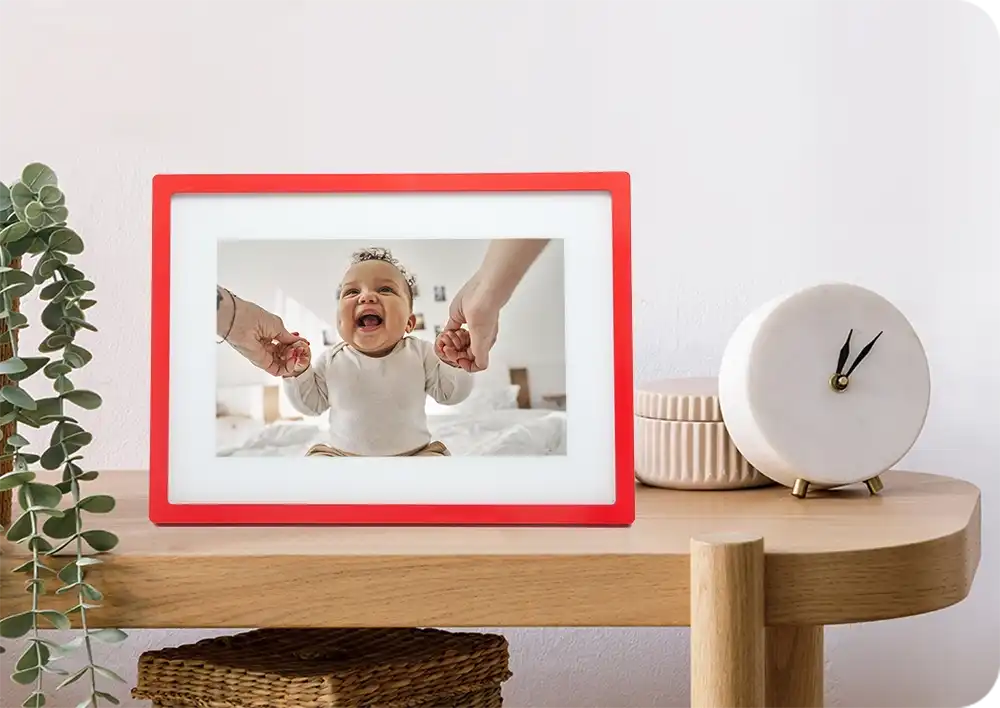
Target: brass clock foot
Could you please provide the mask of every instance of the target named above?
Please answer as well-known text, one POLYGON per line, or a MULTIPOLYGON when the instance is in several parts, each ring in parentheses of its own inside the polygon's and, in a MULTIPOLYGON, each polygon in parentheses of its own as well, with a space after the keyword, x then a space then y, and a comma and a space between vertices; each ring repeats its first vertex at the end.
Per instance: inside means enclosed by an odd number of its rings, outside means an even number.
POLYGON ((871 495, 876 495, 885 487, 879 476, 875 476, 865 481, 865 483, 871 495))
POLYGON ((805 498, 808 490, 809 483, 800 478, 795 480, 792 490, 792 495, 798 498, 805 498))

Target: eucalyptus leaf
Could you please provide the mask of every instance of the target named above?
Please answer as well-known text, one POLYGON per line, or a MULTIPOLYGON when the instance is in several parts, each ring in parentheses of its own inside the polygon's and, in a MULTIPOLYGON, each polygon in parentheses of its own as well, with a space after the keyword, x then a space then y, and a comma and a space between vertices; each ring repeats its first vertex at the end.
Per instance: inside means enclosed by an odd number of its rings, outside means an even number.
POLYGON ((23 636, 29 632, 34 625, 33 620, 33 613, 28 611, 6 617, 0 620, 0 634, 3 638, 14 639, 23 636))
POLYGON ((35 200, 35 194, 23 181, 18 181, 13 184, 10 189, 10 195, 13 209, 19 220, 23 218, 25 206, 35 200))
POLYGON ((53 331, 58 329, 62 324, 64 312, 63 302, 59 301, 53 301, 44 307, 41 313, 40 318, 42 323, 48 330, 53 331))
POLYGON ((77 516, 78 512, 75 508, 71 508, 64 511, 63 517, 52 517, 46 520, 43 526, 43 532, 52 539, 65 539, 74 536, 77 532, 77 516))
POLYGON ((76 563, 71 561, 58 572, 58 578, 67 585, 72 585, 80 583, 84 580, 84 575, 82 569, 77 566, 76 563))
POLYGON ((109 679, 122 683, 126 683, 125 679, 123 678, 113 671, 105 667, 101 666, 93 666, 94 670, 99 674, 109 679))
POLYGON ((84 249, 84 244, 80 236, 76 232, 69 228, 61 227, 54 231, 49 239, 49 250, 75 255, 82 253, 84 249))
POLYGON ((26 316, 19 312, 11 312, 7 319, 8 329, 20 329, 29 326, 28 320, 26 316))
POLYGON ((24 486, 26 495, 31 500, 32 504, 48 508, 57 508, 62 498, 62 493, 54 486, 49 484, 34 482, 27 482, 24 486))
POLYGON ((31 471, 15 471, 7 473, 0 477, 0 491, 4 491, 12 489, 32 480, 36 477, 36 473, 31 471))
POLYGON ((88 584, 84 583, 81 586, 81 593, 89 600, 96 602, 103 600, 103 594, 96 588, 88 584))
MULTIPOLYGON (((89 666, 85 666, 72 674, 58 685, 55 690, 58 691, 75 682, 81 678, 89 672, 90 668, 89 666)), ((91 702, 89 698, 85 704, 81 704, 81 706, 91 702)))
POLYGON ((31 233, 31 227, 25 223, 18 221, 0 230, 0 243, 6 244, 17 241, 25 237, 31 233))
POLYGON ((0 211, 5 211, 11 208, 11 199, 9 187, 0 180, 0 211))
POLYGON ((22 708, 43 708, 46 704, 46 698, 44 694, 40 692, 33 692, 22 704, 22 708))
POLYGON ((79 535, 97 552, 106 552, 111 550, 118 545, 119 539, 114 533, 102 530, 93 529, 84 531, 79 535))
POLYGON ((11 676, 12 680, 23 685, 27 685, 36 681, 41 671, 41 669, 37 667, 20 671, 15 671, 11 676))
POLYGON ((102 514, 111 512, 115 508, 116 502, 114 498, 109 495, 100 494, 86 497, 82 499, 77 503, 77 507, 90 513, 102 514))
POLYGON ((72 338, 64 334, 54 332, 46 337, 39 345, 38 350, 42 353, 49 353, 57 351, 72 341, 72 338))
POLYGON ((24 361, 17 357, 12 357, 8 359, 0 362, 0 374, 5 375, 20 373, 26 371, 28 367, 24 361))
POLYGON ((48 647, 43 644, 31 641, 23 652, 16 663, 15 668, 19 670, 25 670, 31 668, 40 667, 46 664, 51 657, 51 653, 48 647))
POLYGON ((83 347, 74 343, 66 346, 64 354, 65 359, 65 353, 70 353, 79 358, 83 362, 79 365, 71 364, 76 368, 80 368, 90 362, 92 358, 91 352, 83 347))
POLYGON ((54 184, 45 184, 37 191, 39 200, 46 208, 62 205, 65 201, 65 197, 62 191, 54 184))
POLYGON ((82 389, 78 389, 61 395, 62 398, 78 406, 87 410, 93 410, 98 408, 102 403, 101 397, 96 393, 92 391, 82 389))
POLYGON ((58 468, 65 460, 66 453, 61 445, 55 445, 48 448, 42 453, 40 461, 41 466, 47 470, 53 470, 58 468))
POLYGON ((113 695, 102 691, 98 691, 94 694, 98 697, 116 706, 120 704, 120 700, 113 695))
MULTIPOLYGON (((54 379, 69 373, 72 371, 72 367, 68 364, 61 361, 55 360, 44 367, 44 375, 49 378, 54 379)), ((71 355, 67 349, 63 354, 64 358, 68 359, 70 355, 75 357, 78 355, 72 354, 71 355)))
POLYGON ((81 299, 77 301, 78 306, 83 310, 89 309, 91 307, 96 304, 96 300, 90 299, 81 299))
POLYGON ((20 435, 16 433, 8 437, 7 442, 10 446, 16 449, 23 447, 29 444, 28 440, 20 435))
POLYGON ((56 281, 47 285, 40 291, 39 296, 41 300, 47 300, 62 299, 58 297, 65 291, 68 291, 64 282, 56 281))
POLYGON ((65 206, 59 205, 47 209, 46 215, 51 222, 55 224, 64 224, 68 218, 69 212, 65 206))
POLYGON ((27 511, 11 524, 6 533, 6 538, 14 543, 18 543, 30 537, 32 533, 32 522, 33 514, 27 511))
POLYGON ((28 541, 28 547, 30 551, 42 554, 47 553, 53 550, 52 544, 43 536, 33 536, 28 541))
POLYGON ((84 319, 67 315, 65 321, 69 322, 79 328, 88 330, 94 332, 98 332, 98 328, 84 319))
POLYGON ((58 393, 63 394, 73 390, 74 386, 70 380, 65 376, 58 376, 54 383, 54 390, 58 393))
POLYGON ((26 410, 34 410, 38 407, 36 401, 25 391, 21 388, 16 386, 9 385, 0 388, 0 397, 17 407, 26 410))
POLYGON ((23 168, 20 181, 32 191, 36 193, 40 191, 46 185, 57 186, 58 180, 54 171, 46 165, 40 162, 31 162, 23 168))
POLYGON ((61 261, 48 254, 38 260, 33 272, 33 277, 36 285, 39 285, 52 277, 61 261))
POLYGON ((37 201, 32 201, 25 206, 24 213, 24 219, 28 226, 34 229, 42 228, 50 223, 44 205, 37 201))
POLYGON ((43 617, 56 629, 63 630, 67 630, 71 628, 71 623, 67 616, 62 613, 55 610, 39 610, 38 614, 43 617))
POLYGON ((15 381, 19 381, 30 377, 36 373, 46 365, 49 361, 49 357, 24 357, 20 359, 24 364, 26 368, 22 371, 14 374, 8 374, 8 377, 15 381))

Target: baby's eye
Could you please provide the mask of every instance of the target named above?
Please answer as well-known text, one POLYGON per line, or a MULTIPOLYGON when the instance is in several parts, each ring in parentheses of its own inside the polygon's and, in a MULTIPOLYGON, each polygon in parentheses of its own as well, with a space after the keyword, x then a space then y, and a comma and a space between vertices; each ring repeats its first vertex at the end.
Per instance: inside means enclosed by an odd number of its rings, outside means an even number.
POLYGON ((389 286, 383 286, 380 290, 380 292, 384 292, 393 293, 395 292, 393 288, 389 286))
POLYGON ((344 291, 343 290, 342 296, 346 297, 356 295, 358 291, 357 290, 352 288, 353 289, 348 289, 344 291))

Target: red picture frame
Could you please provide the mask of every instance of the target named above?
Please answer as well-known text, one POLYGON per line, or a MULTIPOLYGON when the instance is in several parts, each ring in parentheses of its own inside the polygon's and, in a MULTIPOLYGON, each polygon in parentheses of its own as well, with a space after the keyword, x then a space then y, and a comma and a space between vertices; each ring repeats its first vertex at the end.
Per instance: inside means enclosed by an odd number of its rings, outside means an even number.
POLYGON ((152 260, 149 517, 155 524, 438 525, 559 525, 612 526, 630 525, 635 520, 635 498, 633 420, 633 369, 630 192, 630 178, 627 172, 549 172, 539 173, 441 174, 166 174, 154 176, 152 183, 152 260), (171 207, 174 196, 186 194, 429 192, 519 192, 606 192, 611 196, 613 317, 614 321, 614 503, 597 505, 413 504, 172 504, 169 491, 171 270, 171 207))

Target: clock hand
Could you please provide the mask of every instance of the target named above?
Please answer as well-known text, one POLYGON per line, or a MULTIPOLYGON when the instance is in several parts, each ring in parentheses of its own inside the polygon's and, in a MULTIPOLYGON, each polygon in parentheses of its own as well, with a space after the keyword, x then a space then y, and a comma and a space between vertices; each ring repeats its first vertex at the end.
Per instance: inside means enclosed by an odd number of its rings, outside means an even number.
POLYGON ((853 333, 853 329, 851 329, 840 351, 836 373, 839 376, 842 372, 850 351, 850 341, 853 333))
POLYGON ((880 336, 883 333, 880 331, 861 351, 857 358, 848 370, 845 375, 849 376, 861 362, 869 353, 880 336))

